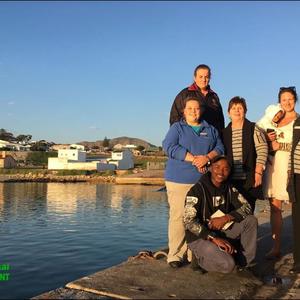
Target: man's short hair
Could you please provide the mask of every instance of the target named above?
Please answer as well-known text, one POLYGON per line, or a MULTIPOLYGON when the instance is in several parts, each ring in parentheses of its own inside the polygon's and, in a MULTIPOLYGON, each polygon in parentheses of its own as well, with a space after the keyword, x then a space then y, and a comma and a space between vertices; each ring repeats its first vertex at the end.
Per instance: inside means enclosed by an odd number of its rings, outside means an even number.
POLYGON ((197 71, 200 69, 207 69, 209 73, 209 77, 211 77, 211 70, 209 66, 204 64, 201 64, 197 66, 194 71, 194 76, 195 76, 197 75, 197 71))
POLYGON ((232 167, 230 162, 227 156, 223 155, 219 155, 215 156, 211 161, 211 164, 213 164, 222 159, 226 160, 229 166, 232 167))

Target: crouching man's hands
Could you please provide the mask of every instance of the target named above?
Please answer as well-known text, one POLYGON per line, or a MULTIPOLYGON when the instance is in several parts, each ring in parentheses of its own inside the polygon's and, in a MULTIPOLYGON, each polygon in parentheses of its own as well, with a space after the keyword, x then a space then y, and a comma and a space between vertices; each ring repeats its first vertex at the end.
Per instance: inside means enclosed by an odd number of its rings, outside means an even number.
POLYGON ((226 223, 230 222, 233 218, 233 217, 227 214, 221 217, 216 217, 209 220, 208 225, 209 229, 214 230, 221 230, 226 223))
POLYGON ((226 240, 217 237, 213 237, 208 239, 216 245, 217 245, 220 250, 226 252, 230 254, 234 254, 232 253, 236 252, 233 246, 226 240))

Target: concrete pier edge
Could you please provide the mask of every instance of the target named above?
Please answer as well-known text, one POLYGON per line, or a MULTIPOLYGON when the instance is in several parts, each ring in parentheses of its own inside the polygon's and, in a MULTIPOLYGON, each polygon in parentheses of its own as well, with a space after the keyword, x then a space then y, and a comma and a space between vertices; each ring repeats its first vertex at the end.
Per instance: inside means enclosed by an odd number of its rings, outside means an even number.
POLYGON ((129 259, 123 263, 68 283, 64 287, 36 296, 31 299, 163 299, 167 298, 182 299, 267 299, 300 299, 300 277, 289 275, 288 271, 292 266, 292 245, 291 214, 290 205, 286 203, 283 207, 284 224, 282 238, 282 257, 276 261, 268 261, 263 257, 270 249, 272 244, 269 221, 268 201, 265 201, 265 208, 256 214, 259 220, 258 251, 255 266, 252 273, 242 273, 234 272, 230 274, 210 273, 203 275, 198 274, 186 266, 177 270, 171 269, 166 263, 164 259, 152 260, 144 260, 139 258, 134 260, 129 259), (282 278, 282 284, 270 284, 265 278, 276 276, 282 278), (284 284, 285 280, 289 283, 284 284))

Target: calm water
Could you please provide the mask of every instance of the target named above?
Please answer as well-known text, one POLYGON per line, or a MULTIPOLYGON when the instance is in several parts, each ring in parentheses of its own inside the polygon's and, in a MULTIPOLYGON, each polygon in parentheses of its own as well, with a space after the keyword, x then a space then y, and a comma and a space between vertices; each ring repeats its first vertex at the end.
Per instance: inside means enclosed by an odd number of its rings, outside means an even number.
POLYGON ((165 192, 156 192, 159 187, 149 186, 125 186, 105 184, 94 184, 78 183, 74 184, 50 183, 0 183, 0 233, 1 241, 0 264, 10 264, 10 281, 0 281, 0 299, 28 298, 62 286, 71 281, 119 263, 141 250, 155 250, 167 245, 167 230, 168 208, 165 192))

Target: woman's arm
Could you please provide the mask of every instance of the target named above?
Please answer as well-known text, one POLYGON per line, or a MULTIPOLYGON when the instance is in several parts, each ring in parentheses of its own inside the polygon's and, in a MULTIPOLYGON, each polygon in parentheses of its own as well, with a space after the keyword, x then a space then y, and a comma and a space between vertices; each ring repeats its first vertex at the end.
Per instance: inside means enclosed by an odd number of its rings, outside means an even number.
POLYGON ((167 133, 165 138, 162 143, 163 148, 169 158, 175 159, 183 161, 185 160, 187 152, 187 149, 180 145, 179 142, 179 132, 178 123, 176 123, 172 125, 167 133))
POLYGON ((254 187, 256 187, 262 184, 262 178, 263 172, 265 168, 266 163, 268 154, 268 146, 264 132, 259 128, 259 127, 255 126, 254 135, 254 142, 257 156, 256 160, 255 175, 255 180, 254 187))
POLYGON ((179 132, 180 128, 177 122, 176 124, 172 125, 169 130, 165 138, 162 143, 163 148, 169 158, 176 159, 176 160, 192 162, 194 161, 195 157, 192 153, 188 152, 188 151, 184 146, 179 143, 179 136, 180 136, 179 132))

